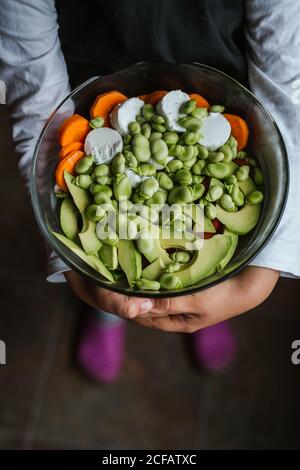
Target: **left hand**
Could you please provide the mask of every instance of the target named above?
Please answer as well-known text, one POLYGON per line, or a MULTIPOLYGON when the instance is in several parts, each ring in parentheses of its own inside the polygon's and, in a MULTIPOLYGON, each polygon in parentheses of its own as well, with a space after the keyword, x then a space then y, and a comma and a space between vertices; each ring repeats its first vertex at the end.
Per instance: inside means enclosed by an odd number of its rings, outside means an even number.
POLYGON ((154 300, 154 304, 153 309, 142 316, 136 317, 132 320, 143 326, 171 332, 183 332, 190 333, 220 322, 245 312, 255 307, 261 303, 269 296, 277 282, 280 273, 274 270, 257 267, 248 267, 240 274, 216 286, 199 293, 186 296, 154 300))

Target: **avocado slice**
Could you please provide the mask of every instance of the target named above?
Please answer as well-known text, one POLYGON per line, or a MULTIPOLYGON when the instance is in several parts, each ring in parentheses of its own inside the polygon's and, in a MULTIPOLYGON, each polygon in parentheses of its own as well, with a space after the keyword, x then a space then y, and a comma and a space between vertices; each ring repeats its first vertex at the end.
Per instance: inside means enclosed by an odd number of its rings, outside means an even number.
POLYGON ((60 209, 60 226, 64 233, 68 238, 74 240, 78 232, 78 222, 77 215, 78 211, 71 197, 67 197, 63 199, 60 209))
POLYGON ((99 257, 104 264, 108 269, 113 270, 117 269, 118 265, 118 259, 117 248, 118 247, 105 244, 100 248, 99 253, 99 257))
POLYGON ((163 273, 163 271, 168 264, 172 262, 172 261, 168 254, 167 254, 165 258, 164 259, 160 258, 158 258, 142 270, 142 278, 144 278, 150 280, 157 280, 163 273))
POLYGON ((224 234, 220 235, 218 234, 209 239, 204 241, 203 248, 195 252, 195 253, 191 261, 185 265, 185 267, 174 273, 174 276, 178 277, 182 283, 182 287, 186 287, 194 284, 206 277, 213 274, 216 271, 219 264, 225 257, 231 245, 231 237, 224 234))
POLYGON ((71 250, 79 257, 90 266, 107 279, 113 283, 114 279, 112 275, 99 258, 95 255, 88 255, 72 240, 61 234, 56 232, 52 232, 55 237, 57 238, 66 246, 71 250))
POLYGON ((64 175, 65 181, 72 197, 74 203, 78 209, 81 215, 82 219, 82 231, 78 233, 82 246, 84 250, 87 254, 96 254, 102 246, 102 242, 98 238, 96 234, 96 226, 95 222, 90 221, 86 215, 86 208, 91 204, 91 198, 88 190, 83 189, 79 187, 73 183, 73 176, 65 170, 64 175))
POLYGON ((142 269, 142 258, 140 252, 136 248, 134 242, 131 240, 124 239, 120 239, 118 245, 118 257, 119 263, 121 267, 125 273, 129 284, 132 287, 135 281, 141 277, 142 269))
POLYGON ((246 198, 248 194, 249 194, 257 189, 255 184, 251 177, 248 177, 247 179, 243 181, 239 181, 238 184, 239 187, 243 193, 246 198))
POLYGON ((244 235, 251 231, 257 224, 259 220, 261 209, 260 204, 255 205, 247 204, 236 212, 228 212, 223 209, 218 205, 216 205, 217 211, 217 217, 226 227, 230 231, 236 234, 240 235, 244 235))
POLYGON ((225 266, 227 265, 234 254, 238 243, 238 235, 233 233, 226 229, 224 230, 224 234, 230 236, 231 240, 231 245, 227 253, 223 259, 220 262, 217 267, 217 271, 219 272, 224 269, 225 266))
MULTIPOLYGON (((195 204, 191 204, 192 209, 190 213, 188 209, 188 212, 186 213, 190 214, 193 220, 194 224, 195 224, 193 229, 194 233, 201 232, 205 232, 214 233, 216 232, 215 228, 210 219, 204 215, 204 207, 203 205, 199 207, 199 205, 195 204), (202 216, 203 218, 203 226, 202 223, 202 216)), ((223 186, 224 186, 220 181, 216 180, 219 183, 223 186)), ((214 178, 211 179, 214 180, 214 178)))

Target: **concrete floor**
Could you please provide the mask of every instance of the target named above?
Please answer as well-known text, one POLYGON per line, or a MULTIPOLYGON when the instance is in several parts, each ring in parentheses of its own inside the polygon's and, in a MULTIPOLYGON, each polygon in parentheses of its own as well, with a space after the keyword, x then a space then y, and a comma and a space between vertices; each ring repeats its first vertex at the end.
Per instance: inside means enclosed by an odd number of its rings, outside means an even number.
POLYGON ((7 344, 7 365, 0 365, 0 449, 100 449, 104 448, 171 449, 230 449, 299 448, 299 420, 300 368, 291 364, 291 341, 300 337, 299 282, 294 280, 281 280, 270 299, 262 306, 232 322, 239 343, 239 351, 236 363, 228 373, 215 377, 203 376, 193 368, 187 357, 182 336, 143 329, 133 325, 128 325, 128 345, 125 365, 120 379, 115 385, 101 386, 90 382, 76 366, 73 356, 76 336, 80 328, 82 306, 71 294, 65 285, 51 285, 45 282, 44 264, 45 260, 44 249, 32 213, 29 200, 23 188, 10 142, 7 115, 4 106, 0 106, 1 142, 0 166, 2 175, 0 224, 2 248, 0 252, 0 337, 7 344))

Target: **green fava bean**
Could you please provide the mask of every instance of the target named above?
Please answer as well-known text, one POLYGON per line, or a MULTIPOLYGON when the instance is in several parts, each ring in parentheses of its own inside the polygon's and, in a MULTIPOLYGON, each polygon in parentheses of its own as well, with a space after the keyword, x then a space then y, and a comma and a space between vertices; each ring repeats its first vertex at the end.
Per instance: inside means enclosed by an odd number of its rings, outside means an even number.
POLYGON ((235 209, 235 205, 230 195, 226 194, 223 194, 220 199, 220 204, 223 209, 227 211, 232 211, 235 209))
POLYGON ((100 116, 97 117, 93 119, 89 121, 91 122, 89 123, 91 128, 94 129, 103 127, 104 123, 104 118, 100 116))
POLYGON ((216 163, 208 163, 205 168, 205 171, 207 175, 218 179, 224 179, 230 172, 230 170, 226 163, 220 162, 216 163))
POLYGON ((88 206, 86 210, 86 214, 89 219, 94 222, 98 222, 99 221, 104 217, 106 213, 104 209, 100 206, 95 204, 92 204, 88 206))
POLYGON ((168 264, 165 269, 165 272, 169 273, 173 273, 180 270, 181 266, 180 263, 176 262, 171 262, 173 263, 168 264))
POLYGON ((142 109, 142 114, 145 120, 147 121, 151 121, 153 116, 154 116, 155 112, 154 107, 150 104, 145 104, 142 109))
POLYGON ((132 188, 130 182, 128 178, 125 174, 121 175, 118 175, 115 180, 113 184, 113 190, 115 198, 119 201, 123 199, 130 199, 132 192, 132 188))
POLYGON ((237 183, 237 179, 235 175, 232 175, 230 176, 225 179, 225 183, 228 185, 236 185, 237 183))
POLYGON ((191 187, 194 193, 193 197, 193 201, 195 201, 201 198, 205 191, 205 186, 201 183, 196 183, 197 184, 193 184, 191 187))
POLYGON ((164 163, 166 160, 168 156, 168 149, 167 145, 165 141, 161 139, 158 139, 153 142, 151 142, 151 152, 154 160, 158 163, 164 163))
POLYGON ((184 162, 193 159, 196 155, 197 150, 196 149, 194 146, 190 145, 188 146, 184 146, 183 149, 182 155, 177 157, 182 160, 184 162))
POLYGON ((243 165, 236 171, 235 175, 238 181, 245 181, 249 176, 250 167, 245 165, 243 165))
POLYGON ((183 162, 183 168, 190 170, 191 170, 191 169, 197 161, 197 157, 196 156, 188 160, 184 161, 183 162))
POLYGON ((238 185, 233 185, 233 187, 231 191, 230 192, 231 197, 236 206, 240 207, 244 205, 245 201, 245 198, 243 193, 240 189, 238 185))
POLYGON ((157 124, 163 124, 165 123, 165 119, 162 115, 156 114, 154 114, 152 118, 152 122, 153 122, 157 124))
POLYGON ((159 278, 160 285, 162 288, 167 290, 172 289, 179 289, 182 287, 182 283, 180 279, 175 275, 173 274, 165 273, 159 278))
POLYGON ((183 168, 183 169, 178 170, 175 175, 175 179, 179 185, 191 185, 192 183, 192 175, 190 171, 186 169, 183 168))
POLYGON ((129 145, 132 139, 132 136, 128 134, 129 135, 124 136, 123 140, 124 144, 125 145, 129 145))
POLYGON ((181 126, 189 130, 194 131, 199 131, 201 127, 202 123, 200 120, 190 116, 179 119, 179 121, 178 121, 181 126))
POLYGON ((152 207, 150 206, 155 205, 161 206, 166 203, 167 197, 167 193, 164 191, 160 191, 160 190, 156 192, 155 192, 152 197, 146 200, 145 203, 148 207, 152 207))
POLYGON ((102 190, 102 186, 104 186, 96 183, 92 183, 94 184, 91 184, 90 188, 89 188, 91 193, 94 194, 95 194, 100 191, 102 190))
POLYGON ((111 183, 111 178, 107 176, 101 176, 96 178, 96 182, 101 185, 107 185, 111 183))
POLYGON ((239 151, 237 154, 237 158, 240 159, 245 159, 247 157, 247 153, 244 151, 239 151))
POLYGON ((110 169, 108 165, 106 164, 100 164, 95 167, 93 171, 93 175, 96 177, 104 176, 108 176, 110 173, 110 169))
POLYGON ((190 254, 186 252, 182 251, 178 251, 176 252, 171 254, 171 256, 172 260, 178 263, 185 264, 189 262, 191 258, 190 254))
POLYGON ((249 166, 253 167, 253 168, 257 166, 257 162, 254 158, 250 157, 245 157, 245 161, 247 162, 249 166))
POLYGON ((151 156, 150 147, 149 141, 142 134, 138 134, 133 137, 132 142, 132 147, 134 155, 138 161, 144 162, 148 160, 151 156))
POLYGON ((156 173, 156 167, 153 165, 149 163, 142 163, 144 164, 140 164, 136 170, 136 173, 140 175, 141 176, 154 176, 156 173))
POLYGON ((151 125, 148 123, 144 123, 142 126, 142 134, 143 134, 145 138, 149 139, 150 136, 152 131, 151 125))
POLYGON ((225 144, 220 148, 220 152, 222 152, 224 156, 223 161, 224 162, 226 163, 231 161, 233 158, 233 153, 231 147, 229 145, 225 144))
POLYGON ((204 177, 199 175, 192 175, 192 181, 195 185, 196 184, 202 183, 204 177))
POLYGON ((231 135, 226 144, 229 145, 232 151, 233 157, 233 159, 237 157, 237 153, 238 153, 237 149, 238 145, 237 140, 232 136, 231 135))
POLYGON ((124 150, 124 155, 127 166, 132 169, 136 169, 138 166, 138 162, 132 151, 126 150, 125 152, 124 150))
POLYGON ((149 142, 151 143, 155 141, 156 140, 162 139, 163 135, 161 132, 157 132, 155 131, 153 132, 152 132, 149 138, 149 142))
POLYGON ((208 112, 206 108, 197 107, 191 112, 191 116, 199 120, 200 120, 207 116, 208 112))
POLYGON ((174 185, 173 182, 169 176, 165 173, 162 172, 157 175, 157 179, 160 187, 163 189, 168 191, 172 189, 174 185))
POLYGON ((196 107, 197 103, 195 99, 190 99, 192 100, 189 100, 182 105, 180 111, 184 114, 190 114, 196 107))
POLYGON ((135 283, 136 287, 137 287, 142 290, 146 290, 157 291, 160 289, 160 283, 157 281, 140 278, 135 283))
POLYGON ((120 153, 119 153, 117 154, 116 154, 111 163, 111 168, 114 175, 123 174, 125 170, 125 163, 126 161, 124 155, 120 153))
POLYGON ((206 203, 205 206, 205 214, 208 219, 212 220, 216 218, 217 212, 216 207, 211 203, 206 203))
POLYGON ((213 113, 223 113, 225 111, 225 107, 220 105, 214 105, 210 107, 210 112, 213 113))
POLYGON ((198 160, 192 167, 192 172, 196 175, 201 175, 204 168, 206 164, 206 162, 202 160, 198 160))
POLYGON ((206 197, 209 202, 213 202, 219 200, 223 193, 223 189, 221 186, 217 185, 210 187, 206 197))
POLYGON ((201 137, 201 133, 199 132, 189 131, 184 134, 184 143, 187 145, 194 145, 199 142, 199 141, 201 137))
POLYGON ((220 152, 210 152, 208 158, 209 161, 213 163, 215 163, 220 162, 224 160, 224 153, 220 152))
POLYGON ((184 204, 192 202, 194 199, 194 193, 193 189, 189 186, 177 186, 172 189, 169 194, 168 198, 168 202, 171 204, 177 203, 180 204, 184 204))
POLYGON ((140 114, 138 114, 135 119, 136 119, 137 122, 141 125, 143 125, 146 121, 144 117, 140 114))
POLYGON ((197 144, 196 147, 198 151, 198 158, 202 160, 204 160, 208 159, 209 153, 209 152, 205 147, 200 144, 197 144))
POLYGON ((181 145, 177 144, 175 147, 174 152, 174 156, 178 158, 181 158, 184 152, 184 147, 181 145))
POLYGON ((97 185, 100 186, 99 191, 97 192, 101 192, 105 193, 110 199, 112 197, 113 193, 112 189, 109 186, 105 185, 97 185))
POLYGON ((128 124, 128 130, 131 135, 135 135, 140 133, 141 131, 141 127, 139 123, 136 121, 134 121, 128 124))
POLYGON ((183 167, 183 163, 182 161, 177 159, 172 159, 174 160, 169 161, 167 165, 167 169, 170 173, 174 173, 175 172, 183 167))
POLYGON ((76 173, 81 174, 88 173, 91 168, 93 164, 93 156, 92 158, 91 154, 80 159, 75 166, 75 169, 76 173))
POLYGON ((177 143, 179 139, 179 137, 177 133, 172 131, 167 131, 169 132, 165 132, 163 136, 163 140, 168 144, 166 145, 173 145, 177 143))
POLYGON ((256 167, 253 171, 253 178, 256 185, 260 186, 264 184, 264 176, 262 170, 260 168, 256 167))
POLYGON ((138 191, 136 192, 132 195, 132 200, 134 204, 144 204, 145 198, 141 196, 141 195, 138 191))
POLYGON ((111 199, 106 193, 102 192, 99 192, 94 195, 94 200, 95 204, 99 205, 104 204, 110 204, 112 203, 111 199))
POLYGON ((164 133, 166 131, 166 127, 162 124, 154 123, 152 121, 152 128, 156 131, 162 133, 164 133))
POLYGON ((145 198, 149 198, 152 197, 155 192, 159 189, 159 185, 158 181, 154 178, 149 178, 141 183, 139 189, 140 195, 145 198))
POLYGON ((90 186, 92 182, 92 179, 90 175, 86 174, 84 174, 77 176, 74 181, 76 185, 83 189, 88 189, 90 186))
POLYGON ((263 193, 260 191, 256 190, 254 191, 248 195, 246 200, 248 204, 250 204, 254 205, 259 204, 263 201, 264 197, 263 193))

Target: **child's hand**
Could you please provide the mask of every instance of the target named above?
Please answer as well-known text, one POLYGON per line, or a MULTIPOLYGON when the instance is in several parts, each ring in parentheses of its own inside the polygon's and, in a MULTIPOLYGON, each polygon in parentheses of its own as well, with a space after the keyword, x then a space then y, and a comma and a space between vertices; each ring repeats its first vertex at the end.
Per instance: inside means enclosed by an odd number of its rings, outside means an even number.
POLYGON ((256 267, 248 267, 240 274, 216 286, 199 293, 175 298, 155 299, 134 298, 114 293, 104 289, 98 288, 72 271, 65 273, 68 283, 78 297, 87 303, 99 309, 114 313, 125 318, 133 320, 140 325, 165 331, 180 332, 192 332, 222 321, 245 312, 255 307, 264 301, 272 291, 279 277, 279 271, 256 267))

